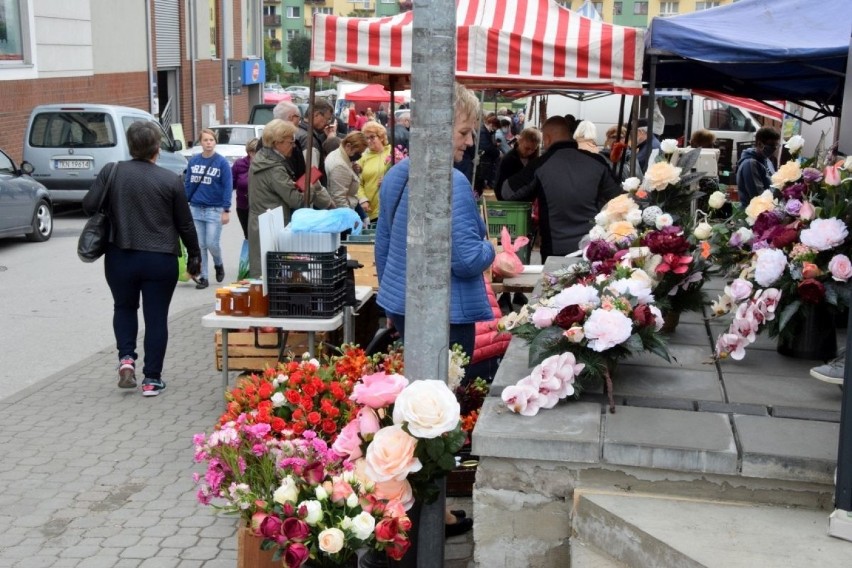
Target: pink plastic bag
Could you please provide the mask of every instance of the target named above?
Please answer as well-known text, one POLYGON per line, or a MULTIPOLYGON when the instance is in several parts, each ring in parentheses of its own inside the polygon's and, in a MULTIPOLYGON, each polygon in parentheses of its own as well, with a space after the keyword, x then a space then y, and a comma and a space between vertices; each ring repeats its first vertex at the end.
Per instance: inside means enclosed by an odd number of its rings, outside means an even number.
POLYGON ((497 254, 492 264, 492 271, 495 276, 507 278, 516 276, 522 273, 524 265, 516 253, 517 250, 525 246, 529 243, 529 239, 525 236, 518 236, 513 244, 507 228, 504 226, 501 233, 501 239, 502 251, 497 254))

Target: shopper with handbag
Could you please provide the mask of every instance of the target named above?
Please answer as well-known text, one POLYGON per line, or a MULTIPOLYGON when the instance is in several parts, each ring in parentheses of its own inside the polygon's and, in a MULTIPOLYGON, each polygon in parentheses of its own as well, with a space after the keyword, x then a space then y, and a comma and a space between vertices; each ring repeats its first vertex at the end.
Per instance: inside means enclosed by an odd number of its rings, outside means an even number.
POLYGON ((83 210, 88 214, 94 213, 102 204, 109 217, 110 235, 104 258, 105 275, 114 300, 113 327, 118 349, 120 388, 136 388, 136 342, 138 331, 138 312, 141 296, 145 326, 142 395, 155 397, 165 388, 162 373, 168 338, 168 310, 178 278, 178 261, 181 239, 188 250, 187 272, 194 277, 200 273, 201 260, 197 234, 180 177, 156 165, 160 147, 160 131, 154 124, 144 121, 132 123, 126 133, 132 161, 117 163, 101 171, 83 201, 83 210), (112 183, 106 182, 114 168, 112 183))
POLYGON ((203 289, 208 287, 208 250, 213 259, 216 281, 224 281, 225 274, 220 242, 222 226, 228 223, 230 218, 231 196, 233 190, 232 171, 227 159, 215 152, 216 142, 216 135, 213 130, 205 128, 201 132, 199 142, 202 147, 202 152, 193 156, 187 165, 185 183, 186 193, 198 237, 202 255, 202 265, 196 288, 203 289))

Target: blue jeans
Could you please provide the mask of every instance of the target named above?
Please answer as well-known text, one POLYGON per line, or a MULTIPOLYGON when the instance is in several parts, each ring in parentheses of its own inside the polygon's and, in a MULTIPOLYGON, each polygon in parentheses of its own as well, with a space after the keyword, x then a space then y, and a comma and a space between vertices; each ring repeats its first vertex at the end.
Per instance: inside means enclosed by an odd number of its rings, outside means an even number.
POLYGON ((143 373, 146 378, 160 378, 168 340, 168 310, 178 278, 178 258, 173 254, 122 249, 110 244, 105 255, 105 275, 114 300, 113 328, 117 344, 119 360, 127 355, 137 360, 136 343, 138 332, 138 312, 141 294, 145 326, 144 337, 145 356, 143 373))
POLYGON ((201 272, 199 278, 208 279, 208 250, 213 258, 214 266, 223 265, 220 243, 223 207, 214 207, 190 205, 191 212, 198 237, 202 260, 201 272))

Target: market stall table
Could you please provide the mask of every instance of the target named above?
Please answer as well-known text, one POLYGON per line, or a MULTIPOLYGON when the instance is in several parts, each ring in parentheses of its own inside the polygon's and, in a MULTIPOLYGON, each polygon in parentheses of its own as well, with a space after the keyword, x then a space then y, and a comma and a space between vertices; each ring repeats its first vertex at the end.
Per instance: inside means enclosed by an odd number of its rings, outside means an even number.
POLYGON ((315 350, 315 333, 333 331, 343 326, 344 330, 344 343, 352 342, 353 332, 353 318, 357 313, 359 308, 365 304, 373 294, 372 288, 368 286, 356 286, 355 291, 356 307, 347 306, 339 313, 329 318, 301 318, 245 317, 218 315, 212 312, 202 317, 202 327, 222 329, 222 371, 223 389, 227 389, 229 380, 228 349, 228 331, 234 329, 244 329, 250 327, 271 327, 288 332, 292 331, 306 332, 308 343, 308 352, 313 355, 315 350))

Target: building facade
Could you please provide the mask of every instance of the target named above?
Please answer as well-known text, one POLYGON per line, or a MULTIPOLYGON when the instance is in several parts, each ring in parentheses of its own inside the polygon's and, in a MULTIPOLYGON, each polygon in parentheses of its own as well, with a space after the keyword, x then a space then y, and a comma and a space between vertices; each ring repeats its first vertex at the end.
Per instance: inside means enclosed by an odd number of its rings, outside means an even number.
MULTIPOLYGON (((593 0, 588 2, 593 6, 604 21, 620 25, 646 28, 653 17, 660 16, 665 17, 707 9, 733 3, 737 0, 593 0)), ((587 0, 556 0, 561 4, 578 12, 587 0)))
POLYGON ((202 126, 226 122, 246 122, 250 106, 262 99, 262 35, 261 0, 65 0, 59 3, 36 0, 5 0, 0 3, 0 84, 3 94, 0 106, 0 146, 19 161, 27 122, 31 109, 39 104, 62 103, 98 103, 130 106, 151 112, 167 127, 178 123, 182 128, 173 129, 179 139, 181 130, 188 141, 194 139, 202 126), (226 69, 231 88, 225 96, 226 69))

